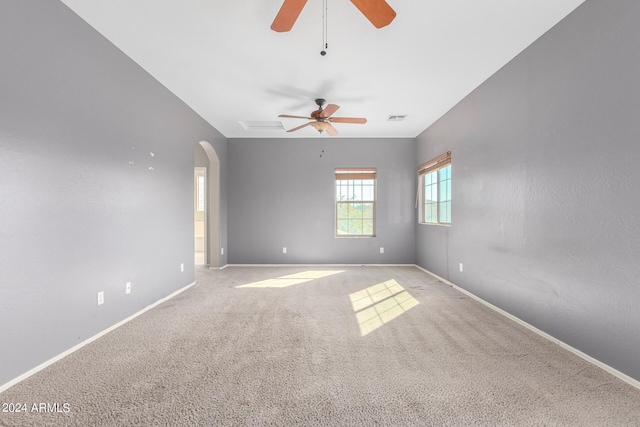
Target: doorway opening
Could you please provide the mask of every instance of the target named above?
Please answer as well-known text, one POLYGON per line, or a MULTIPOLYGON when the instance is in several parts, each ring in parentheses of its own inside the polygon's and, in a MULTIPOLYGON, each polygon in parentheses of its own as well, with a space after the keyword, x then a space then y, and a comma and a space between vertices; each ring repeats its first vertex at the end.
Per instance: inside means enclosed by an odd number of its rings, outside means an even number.
POLYGON ((221 258, 223 251, 220 234, 220 168, 219 159, 213 146, 208 141, 201 141, 195 145, 194 154, 194 247, 195 265, 207 265, 211 268, 220 268, 221 258))
POLYGON ((206 167, 195 167, 194 172, 194 251, 195 265, 206 265, 207 255, 207 172, 206 167))

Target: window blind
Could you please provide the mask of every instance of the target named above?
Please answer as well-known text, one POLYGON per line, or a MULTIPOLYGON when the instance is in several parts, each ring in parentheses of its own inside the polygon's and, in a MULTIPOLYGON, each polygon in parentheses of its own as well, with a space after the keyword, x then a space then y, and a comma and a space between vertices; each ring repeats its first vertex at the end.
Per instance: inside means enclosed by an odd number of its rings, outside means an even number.
POLYGON ((335 180, 357 180, 376 179, 377 168, 335 168, 335 180))
POLYGON ((435 170, 442 168, 451 163, 451 153, 449 150, 448 152, 418 166, 418 172, 420 176, 424 175, 435 170))

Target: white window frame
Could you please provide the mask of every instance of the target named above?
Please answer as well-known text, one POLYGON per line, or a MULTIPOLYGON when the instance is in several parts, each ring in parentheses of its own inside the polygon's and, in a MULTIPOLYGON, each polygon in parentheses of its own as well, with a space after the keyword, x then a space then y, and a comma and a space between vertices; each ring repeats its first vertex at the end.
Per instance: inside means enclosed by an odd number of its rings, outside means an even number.
POLYGON ((451 208, 452 204, 452 194, 451 184, 452 180, 451 171, 451 151, 448 152, 422 164, 418 168, 419 182, 418 191, 422 198, 420 217, 420 224, 442 225, 450 226, 452 222, 451 208), (435 215, 428 215, 434 211, 435 206, 435 215))
POLYGON ((335 237, 340 238, 351 238, 376 237, 376 211, 377 189, 377 168, 335 168, 334 191, 334 204, 335 224, 334 229, 335 237), (344 225, 344 221, 350 222, 350 218, 344 216, 344 206, 348 212, 352 212, 349 206, 364 205, 371 205, 371 218, 362 216, 363 225, 362 223, 361 233, 341 232, 341 225, 344 225), (346 185, 353 185, 355 189, 359 188, 361 196, 357 197, 357 190, 353 200, 345 200, 344 191, 340 192, 345 186, 344 182, 351 183, 346 185), (365 188, 370 186, 363 181, 373 181, 373 190, 368 194, 373 197, 365 197, 365 188), (364 220, 371 220, 371 233, 365 233, 364 220))

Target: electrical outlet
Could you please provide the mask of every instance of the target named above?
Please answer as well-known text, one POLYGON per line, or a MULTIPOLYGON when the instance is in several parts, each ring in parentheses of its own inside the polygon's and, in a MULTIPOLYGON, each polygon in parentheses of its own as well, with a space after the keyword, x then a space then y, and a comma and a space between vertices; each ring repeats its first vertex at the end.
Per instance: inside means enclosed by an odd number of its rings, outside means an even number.
POLYGON ((459 271, 462 272, 463 272, 463 264, 461 263, 459 263, 459 271))
POLYGON ((286 254, 287 252, 287 248, 285 247, 283 247, 283 254, 286 254))
POLYGON ((97 293, 97 305, 102 305, 104 302, 104 291, 101 291, 97 293))
POLYGON ((184 272, 184 263, 181 263, 180 266, 180 271, 183 272, 184 272))
POLYGON ((127 282, 125 285, 125 294, 130 294, 131 292, 131 282, 127 282))
POLYGON ((380 247, 380 253, 383 254, 384 254, 384 247, 380 247))

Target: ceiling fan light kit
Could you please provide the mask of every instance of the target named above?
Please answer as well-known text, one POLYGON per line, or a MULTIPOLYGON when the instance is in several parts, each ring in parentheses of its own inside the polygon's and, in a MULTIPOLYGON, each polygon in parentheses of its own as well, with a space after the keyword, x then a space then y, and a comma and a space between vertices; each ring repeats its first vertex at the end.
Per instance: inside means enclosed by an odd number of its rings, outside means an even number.
POLYGON ((313 127, 319 132, 321 133, 326 130, 330 128, 331 124, 329 122, 323 121, 316 121, 309 124, 313 127))

